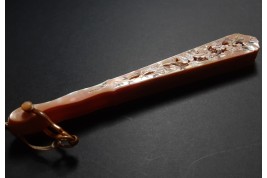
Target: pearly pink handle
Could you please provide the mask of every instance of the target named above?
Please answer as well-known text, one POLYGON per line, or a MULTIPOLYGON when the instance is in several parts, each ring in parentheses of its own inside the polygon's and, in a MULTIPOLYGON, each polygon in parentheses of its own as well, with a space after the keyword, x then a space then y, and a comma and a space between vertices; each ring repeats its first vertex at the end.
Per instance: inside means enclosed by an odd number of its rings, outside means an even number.
MULTIPOLYGON (((259 49, 259 45, 258 41, 255 37, 239 34, 233 34, 174 56, 140 69, 104 82, 98 85, 73 92, 69 94, 48 102, 35 105, 35 108, 47 114, 53 122, 58 123, 67 119, 78 117, 109 106, 116 105, 121 103, 165 90, 176 86, 180 86, 196 80, 202 79, 217 74, 219 74, 245 66, 253 63, 259 49)), ((8 127, 14 132, 22 135, 35 133, 42 130, 47 127, 47 123, 37 118, 35 114, 24 112, 20 107, 10 114, 8 121, 8 127)))

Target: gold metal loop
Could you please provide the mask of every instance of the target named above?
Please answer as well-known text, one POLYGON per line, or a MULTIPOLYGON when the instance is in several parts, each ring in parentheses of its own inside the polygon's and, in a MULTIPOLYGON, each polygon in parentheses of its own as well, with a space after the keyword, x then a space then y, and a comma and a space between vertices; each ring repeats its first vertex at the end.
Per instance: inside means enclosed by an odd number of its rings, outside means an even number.
MULTIPOLYGON (((35 106, 31 103, 31 102, 27 101, 28 102, 24 102, 21 106, 21 109, 25 111, 26 112, 30 112, 35 114, 41 118, 46 120, 49 124, 49 126, 42 131, 49 137, 53 138, 54 140, 50 145, 44 146, 39 146, 30 144, 26 138, 24 136, 13 133, 15 135, 27 145, 31 148, 36 150, 40 150, 44 151, 45 150, 49 150, 59 148, 70 148, 74 146, 79 143, 79 138, 75 135, 70 134, 58 125, 51 120, 48 115, 47 115, 43 112, 33 107, 35 106)), ((5 123, 6 127, 8 128, 8 123, 5 123)))

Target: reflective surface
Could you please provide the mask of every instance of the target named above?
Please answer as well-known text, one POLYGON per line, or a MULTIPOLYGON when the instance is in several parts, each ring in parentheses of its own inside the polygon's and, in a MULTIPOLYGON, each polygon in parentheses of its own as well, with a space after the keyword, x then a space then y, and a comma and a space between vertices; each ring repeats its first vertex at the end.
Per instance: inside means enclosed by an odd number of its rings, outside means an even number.
POLYGON ((233 34, 195 48, 171 57, 148 66, 122 76, 113 79, 108 82, 110 85, 114 85, 116 89, 117 88, 140 82, 158 77, 163 75, 167 75, 176 72, 196 67, 221 60, 222 60, 255 51, 259 50, 259 44, 258 40, 254 37, 246 35, 240 34, 233 34))

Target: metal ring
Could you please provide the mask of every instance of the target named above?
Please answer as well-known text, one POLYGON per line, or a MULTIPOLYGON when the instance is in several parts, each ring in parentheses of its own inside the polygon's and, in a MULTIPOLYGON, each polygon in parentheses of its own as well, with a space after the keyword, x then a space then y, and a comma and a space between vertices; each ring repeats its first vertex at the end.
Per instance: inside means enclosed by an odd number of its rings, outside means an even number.
MULTIPOLYGON (((35 150, 40 150, 44 151, 45 150, 49 150, 59 148, 70 148, 74 146, 79 143, 79 138, 75 135, 70 134, 61 127, 55 123, 50 119, 48 115, 47 115, 43 112, 33 107, 35 106, 30 102, 29 101, 25 102, 21 105, 21 109, 26 112, 30 112, 35 114, 41 118, 47 120, 50 125, 42 131, 48 136, 54 139, 50 145, 44 146, 39 146, 31 144, 28 141, 24 136, 13 133, 15 135, 23 142, 31 148, 35 150)), ((5 124, 7 129, 8 127, 8 123, 6 122, 5 124)))

